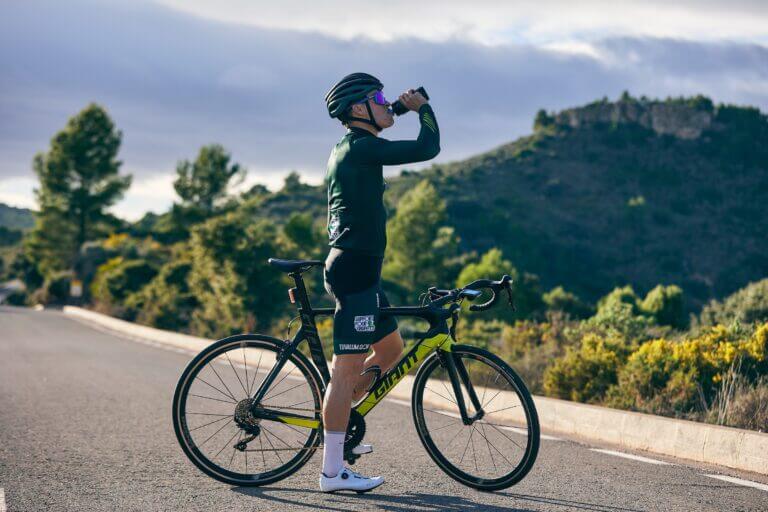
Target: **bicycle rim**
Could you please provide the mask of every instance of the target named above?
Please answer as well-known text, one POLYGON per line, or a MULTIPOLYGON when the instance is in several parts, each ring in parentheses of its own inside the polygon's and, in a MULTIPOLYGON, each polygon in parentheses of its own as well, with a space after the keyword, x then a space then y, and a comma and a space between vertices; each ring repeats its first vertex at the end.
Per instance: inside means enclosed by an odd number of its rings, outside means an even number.
MULTIPOLYGON (((207 348, 192 360, 182 374, 175 393, 173 407, 173 422, 177 437, 185 453, 198 468, 215 479, 235 485, 263 485, 283 479, 296 471, 308 461, 320 443, 320 436, 317 430, 266 420, 256 420, 242 413, 245 408, 247 399, 253 395, 273 365, 277 354, 283 346, 282 342, 265 336, 255 335, 240 335, 220 340, 207 348), (242 450, 236 444, 247 440, 257 433, 242 450), (241 408, 239 415, 234 415, 239 404, 241 408)), ((321 396, 320 379, 315 369, 302 354, 296 352, 289 359, 264 396, 260 404, 272 410, 291 412, 321 419, 321 396)))
MULTIPOLYGON (((414 383, 413 402, 413 414, 417 432, 427 452, 443 471, 461 483, 482 490, 496 490, 506 488, 520 481, 532 467, 537 456, 540 440, 538 417, 530 394, 519 376, 498 357, 484 350, 468 346, 454 345, 452 353, 457 365, 461 363, 466 368, 468 377, 481 404, 485 416, 469 425, 462 423, 455 393, 451 385, 447 372, 436 355, 430 358, 420 370, 414 383)), ((476 412, 465 386, 461 386, 468 414, 472 417, 476 412)))

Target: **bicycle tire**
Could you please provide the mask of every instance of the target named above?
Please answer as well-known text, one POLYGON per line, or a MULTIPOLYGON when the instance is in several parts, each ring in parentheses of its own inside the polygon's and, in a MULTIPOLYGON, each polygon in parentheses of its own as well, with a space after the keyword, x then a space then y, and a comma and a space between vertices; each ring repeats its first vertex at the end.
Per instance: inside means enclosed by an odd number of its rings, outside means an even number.
MULTIPOLYGON (((418 435, 425 449, 433 460, 447 475, 465 485, 482 491, 492 491, 507 488, 521 481, 535 464, 540 444, 540 430, 537 412, 530 393, 522 380, 507 363, 488 351, 475 347, 457 344, 453 346, 450 353, 444 352, 446 356, 452 354, 456 357, 482 361, 503 376, 519 399, 527 421, 528 438, 525 449, 519 463, 511 471, 496 478, 486 478, 471 474, 459 467, 445 456, 435 442, 429 430, 424 414, 424 393, 428 382, 434 371, 442 366, 437 353, 432 355, 422 366, 415 377, 412 398, 412 410, 414 422, 418 435)), ((470 432, 468 443, 472 441, 472 432, 470 432)), ((489 445, 488 452, 493 453, 489 445)), ((472 448, 474 453, 475 447, 473 443, 472 448)), ((454 418, 459 416, 453 413, 454 418)), ((477 387, 475 382, 472 387, 477 387)), ((460 420, 454 420, 457 424, 460 420)))
MULTIPOLYGON (((271 351, 276 355, 285 348, 286 344, 277 338, 256 334, 243 334, 225 338, 215 342, 202 351, 189 363, 180 376, 174 395, 172 415, 175 434, 184 452, 194 465, 204 473, 217 480, 228 484, 240 486, 262 486, 279 481, 298 471, 312 456, 321 442, 320 432, 316 429, 310 430, 303 450, 283 465, 262 473, 242 473, 229 470, 210 460, 197 446, 188 427, 186 405, 190 388, 196 376, 206 364, 228 351, 242 347, 271 351)), ((288 360, 296 366, 307 381, 314 400, 314 407, 316 411, 321 410, 324 384, 316 369, 302 353, 295 350, 288 360)), ((320 413, 315 411, 315 418, 321 419, 320 413)))

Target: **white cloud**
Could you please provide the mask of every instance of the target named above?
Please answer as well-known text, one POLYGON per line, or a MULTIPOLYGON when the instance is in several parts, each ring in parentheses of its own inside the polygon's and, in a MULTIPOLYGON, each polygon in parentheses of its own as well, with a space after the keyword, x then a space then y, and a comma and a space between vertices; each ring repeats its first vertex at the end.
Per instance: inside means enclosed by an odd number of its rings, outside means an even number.
MULTIPOLYGON (((328 117, 322 97, 333 82, 351 70, 368 70, 386 83, 385 94, 394 96, 408 86, 424 85, 432 96, 442 135, 439 163, 468 157, 529 133, 536 109, 555 110, 580 105, 601 97, 616 98, 625 89, 638 96, 661 97, 703 93, 716 101, 768 107, 768 48, 755 44, 627 37, 587 39, 574 31, 561 33, 559 39, 534 44, 522 43, 533 26, 521 18, 498 16, 504 23, 487 31, 495 37, 520 40, 514 44, 487 45, 453 39, 438 43, 412 38, 383 43, 367 39, 345 40, 320 34, 217 23, 141 0, 117 2, 40 0, 0 4, 0 163, 0 201, 32 205, 34 180, 29 164, 35 152, 46 149, 52 136, 65 125, 67 119, 93 100, 105 106, 124 136, 119 155, 125 172, 134 174, 134 184, 115 211, 135 219, 148 210, 163 211, 173 201, 172 176, 177 160, 194 158, 202 144, 222 143, 236 161, 250 169, 247 185, 258 181, 276 189, 290 170, 297 169, 308 182, 321 183, 329 151, 344 129, 328 117), (9 186, 8 178, 24 178, 9 186)), ((414 115, 405 115, 383 135, 390 139, 412 138, 419 127, 414 115)), ((442 9, 436 9, 433 20, 423 26, 426 34, 445 17, 442 9)), ((703 1, 701 10, 711 13, 718 5, 703 1)), ((418 20, 419 3, 404 21, 418 20)), ((385 19, 401 3, 381 11, 385 19)), ((449 1, 444 9, 449 13, 457 7, 449 1)), ((575 16, 573 27, 586 22, 575 16)), ((736 3, 734 13, 747 9, 736 3)), ((475 13, 467 11, 469 26, 475 13)))
MULTIPOLYGON (((176 177, 173 173, 150 175, 146 177, 146 171, 127 168, 125 172, 143 177, 135 179, 122 200, 110 209, 114 214, 132 221, 138 220, 149 211, 160 214, 168 210, 173 202, 179 200, 173 187, 173 182, 176 177)), ((229 193, 234 194, 239 194, 249 189, 256 184, 262 184, 272 191, 279 190, 283 185, 284 179, 292 170, 262 169, 245 164, 248 171, 245 179, 240 183, 230 188, 229 193)), ((33 185, 26 179, 19 179, 15 188, 18 192, 19 199, 26 198, 33 185)), ((302 176, 302 181, 315 185, 322 183, 322 177, 315 173, 297 170, 302 176)), ((3 200, 3 186, 4 180, 0 184, 0 202, 8 202, 3 200)))
POLYGON ((768 9, 765 2, 751 1, 713 1, 691 0, 682 1, 640 0, 609 1, 601 0, 539 0, 535 1, 477 0, 469 3, 464 0, 389 0, 385 3, 369 3, 356 0, 328 0, 321 2, 309 2, 305 0, 284 0, 280 2, 265 2, 249 0, 156 0, 165 5, 208 19, 267 28, 315 32, 346 39, 364 37, 379 41, 390 41, 400 38, 417 38, 432 41, 443 41, 453 38, 471 40, 485 44, 531 43, 538 44, 577 39, 592 40, 610 36, 644 36, 707 40, 729 39, 768 42, 768 9))
POLYGON ((21 208, 35 208, 36 206, 33 190, 37 184, 37 180, 31 177, 13 177, 0 180, 0 202, 13 206, 21 208))

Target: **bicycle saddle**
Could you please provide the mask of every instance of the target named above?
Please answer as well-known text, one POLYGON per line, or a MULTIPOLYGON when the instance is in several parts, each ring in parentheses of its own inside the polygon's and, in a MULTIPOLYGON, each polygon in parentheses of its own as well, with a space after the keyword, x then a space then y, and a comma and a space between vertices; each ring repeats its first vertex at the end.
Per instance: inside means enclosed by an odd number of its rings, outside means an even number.
POLYGON ((273 258, 269 258, 268 263, 282 272, 291 273, 300 273, 310 269, 312 266, 323 266, 326 264, 322 261, 314 260, 288 260, 273 258))

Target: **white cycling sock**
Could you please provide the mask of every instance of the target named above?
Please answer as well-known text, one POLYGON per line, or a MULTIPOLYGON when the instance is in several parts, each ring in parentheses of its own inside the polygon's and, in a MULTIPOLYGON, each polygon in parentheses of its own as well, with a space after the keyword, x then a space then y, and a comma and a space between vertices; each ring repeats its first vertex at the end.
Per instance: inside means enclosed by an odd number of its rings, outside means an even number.
POLYGON ((327 477, 335 477, 344 466, 343 456, 344 444, 346 433, 342 432, 329 431, 324 430, 324 445, 322 473, 327 477))

